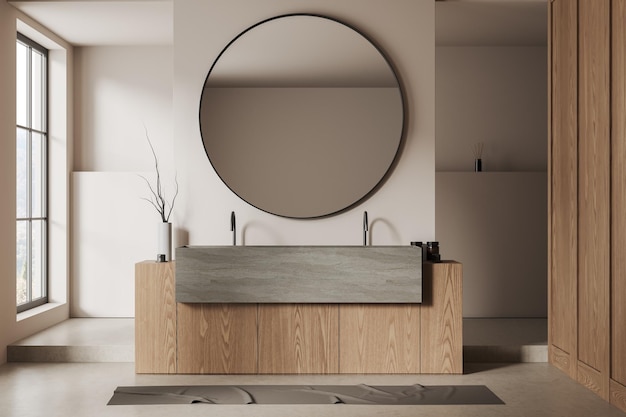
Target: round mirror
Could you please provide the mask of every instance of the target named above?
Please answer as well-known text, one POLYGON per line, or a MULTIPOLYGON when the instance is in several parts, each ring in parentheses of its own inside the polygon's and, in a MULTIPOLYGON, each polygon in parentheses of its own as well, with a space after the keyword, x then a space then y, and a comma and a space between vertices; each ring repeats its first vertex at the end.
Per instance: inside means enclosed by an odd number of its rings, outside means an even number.
POLYGON ((361 34, 350 27, 333 19, 314 15, 297 14, 275 17, 248 28, 227 45, 213 64, 205 82, 200 105, 200 127, 206 153, 214 169, 227 186, 242 199, 259 209, 281 216, 296 218, 311 218, 329 215, 343 210, 357 203, 375 189, 389 171, 398 152, 403 134, 404 108, 402 93, 394 71, 379 49, 361 34))

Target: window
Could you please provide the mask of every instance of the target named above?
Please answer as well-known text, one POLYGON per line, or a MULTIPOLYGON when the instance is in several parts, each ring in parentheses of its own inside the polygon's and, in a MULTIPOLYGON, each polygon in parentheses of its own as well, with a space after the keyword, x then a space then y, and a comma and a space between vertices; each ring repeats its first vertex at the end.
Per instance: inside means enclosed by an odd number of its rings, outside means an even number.
POLYGON ((17 287, 16 296, 18 313, 47 302, 47 117, 47 50, 37 43, 18 33, 16 47, 16 79, 17 83, 16 94, 16 188, 17 192, 16 219, 16 281, 17 287))

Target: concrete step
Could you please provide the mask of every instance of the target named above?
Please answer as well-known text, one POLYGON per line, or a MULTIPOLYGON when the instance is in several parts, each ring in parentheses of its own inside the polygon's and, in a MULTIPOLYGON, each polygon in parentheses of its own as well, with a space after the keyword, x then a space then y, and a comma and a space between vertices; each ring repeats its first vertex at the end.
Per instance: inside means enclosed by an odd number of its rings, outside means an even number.
POLYGON ((134 362, 134 319, 120 318, 73 318, 50 328, 12 344, 7 347, 7 362, 134 362))
MULTIPOLYGON (((73 318, 13 344, 7 347, 7 361, 12 362, 134 362, 134 318, 73 318)), ((471 319, 465 318, 463 326, 464 347, 463 351, 465 363, 500 362, 547 362, 547 319, 471 319)))

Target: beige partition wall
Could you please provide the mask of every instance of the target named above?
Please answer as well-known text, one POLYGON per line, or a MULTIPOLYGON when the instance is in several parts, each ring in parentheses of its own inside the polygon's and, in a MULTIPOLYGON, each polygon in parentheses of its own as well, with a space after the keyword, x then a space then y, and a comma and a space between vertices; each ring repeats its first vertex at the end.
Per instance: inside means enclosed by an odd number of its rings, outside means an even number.
POLYGON ((626 98, 624 54, 626 46, 626 8, 624 0, 552 0, 549 5, 550 69, 550 98, 549 239, 549 361, 603 398, 626 411, 626 332, 623 325, 626 319, 626 258, 626 165, 625 106, 626 98))

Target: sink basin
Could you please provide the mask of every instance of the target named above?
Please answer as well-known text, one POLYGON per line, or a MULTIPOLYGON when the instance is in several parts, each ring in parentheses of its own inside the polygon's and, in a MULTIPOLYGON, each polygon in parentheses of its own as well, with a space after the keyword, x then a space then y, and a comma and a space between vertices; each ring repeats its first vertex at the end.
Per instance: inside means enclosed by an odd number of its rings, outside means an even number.
POLYGON ((412 246, 187 246, 176 248, 176 301, 182 303, 422 303, 422 269, 421 248, 412 246))

